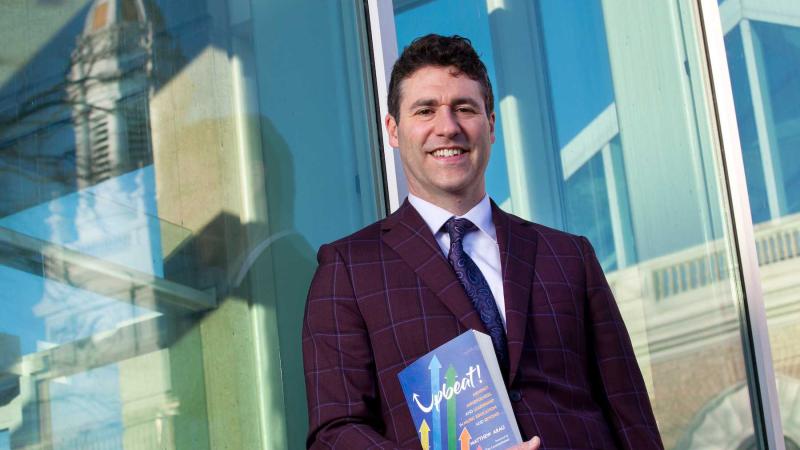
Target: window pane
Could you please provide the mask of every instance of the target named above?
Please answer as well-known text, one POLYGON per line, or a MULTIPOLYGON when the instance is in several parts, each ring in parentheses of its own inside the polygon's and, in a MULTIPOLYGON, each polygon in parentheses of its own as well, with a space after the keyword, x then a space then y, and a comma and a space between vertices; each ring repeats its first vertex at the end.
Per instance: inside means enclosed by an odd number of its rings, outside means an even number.
POLYGON ((205 0, 73 0, 1 3, 0 41, 13 44, 0 47, 0 187, 6 193, 0 196, 0 448, 304 448, 306 417, 300 343, 301 317, 318 246, 377 219, 384 211, 376 124, 364 10, 360 2, 205 0))
POLYGON ((605 270, 613 270, 617 267, 613 244, 613 233, 611 227, 608 192, 606 185, 606 178, 603 169, 603 155, 598 153, 565 180, 566 215, 572 219, 570 224, 572 231, 586 236, 593 242, 597 242, 595 250, 599 259, 605 270))
MULTIPOLYGON (((733 89, 739 133, 746 173, 751 212, 754 222, 758 223, 769 220, 770 214, 767 192, 762 161, 758 143, 758 134, 754 114, 751 94, 749 89, 733 89)), ((732 85, 737 87, 742 86, 747 86, 749 82, 742 41, 741 32, 728 32, 725 37, 725 43, 732 85)))
POLYGON ((797 401, 797 388, 800 384, 800 368, 796 363, 800 355, 796 342, 800 332, 796 310, 800 304, 800 284, 796 275, 800 266, 800 160, 798 152, 800 145, 800 27, 800 3, 767 0, 752 0, 745 7, 738 2, 726 1, 720 5, 737 118, 741 137, 760 271, 774 364, 781 417, 787 448, 797 448, 800 441, 800 405, 797 401))
POLYGON ((398 42, 401 48, 425 33, 459 34, 470 38, 486 63, 496 93, 497 138, 487 178, 489 194, 508 211, 537 222, 587 236, 596 249, 631 334, 666 447, 670 448, 744 448, 753 438, 753 422, 739 327, 740 290, 728 232, 729 216, 720 193, 725 191, 715 139, 713 107, 705 96, 707 82, 695 1, 648 2, 611 0, 467 1, 395 1, 398 42))

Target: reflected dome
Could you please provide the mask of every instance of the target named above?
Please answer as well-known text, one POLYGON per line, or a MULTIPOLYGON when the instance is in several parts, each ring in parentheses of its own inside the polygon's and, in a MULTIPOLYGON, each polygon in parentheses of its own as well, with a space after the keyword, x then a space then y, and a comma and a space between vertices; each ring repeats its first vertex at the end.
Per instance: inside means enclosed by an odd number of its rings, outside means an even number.
POLYGON ((97 32, 117 24, 125 22, 130 22, 147 23, 147 17, 143 2, 140 0, 95 0, 90 9, 87 15, 84 30, 85 35, 97 32))

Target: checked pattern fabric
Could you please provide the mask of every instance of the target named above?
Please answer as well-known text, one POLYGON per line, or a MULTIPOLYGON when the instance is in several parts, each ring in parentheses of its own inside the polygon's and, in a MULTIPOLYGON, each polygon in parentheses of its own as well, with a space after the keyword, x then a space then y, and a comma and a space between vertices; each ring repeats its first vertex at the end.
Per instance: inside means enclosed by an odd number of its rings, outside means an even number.
MULTIPOLYGON (((337 241, 320 247, 317 258, 319 264, 308 294, 302 339, 305 383, 307 387, 309 430, 307 444, 311 450, 378 448, 420 448, 420 432, 414 425, 397 373, 416 359, 471 328, 486 328, 425 220, 407 200, 389 217, 337 241)), ((509 363, 508 384, 520 393, 521 398, 512 405, 523 438, 542 437, 542 447, 552 450, 664 450, 646 388, 619 310, 592 247, 586 239, 533 223, 506 213, 492 203, 492 212, 503 275, 509 363)), ((289 404, 300 407, 303 399, 291 397, 289 404)))
POLYGON ((448 259, 482 321, 491 337, 501 370, 505 374, 509 369, 509 360, 506 334, 497 305, 487 281, 476 264, 463 248, 463 236, 478 229, 469 219, 451 217, 444 225, 450 237, 450 246, 448 259))

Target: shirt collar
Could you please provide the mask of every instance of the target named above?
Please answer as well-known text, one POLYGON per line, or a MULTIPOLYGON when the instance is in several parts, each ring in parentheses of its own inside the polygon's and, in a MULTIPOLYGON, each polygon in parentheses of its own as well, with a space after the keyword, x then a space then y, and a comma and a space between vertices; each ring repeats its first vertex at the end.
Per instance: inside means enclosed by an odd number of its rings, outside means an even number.
MULTIPOLYGON (((442 227, 447 220, 454 216, 452 213, 436 205, 409 193, 407 198, 411 204, 417 211, 429 227, 434 236, 441 231, 442 227)), ((491 204, 488 195, 485 195, 482 200, 466 213, 462 216, 455 216, 461 218, 465 218, 471 221, 480 230, 489 236, 493 241, 497 242, 496 231, 492 218, 491 204)))

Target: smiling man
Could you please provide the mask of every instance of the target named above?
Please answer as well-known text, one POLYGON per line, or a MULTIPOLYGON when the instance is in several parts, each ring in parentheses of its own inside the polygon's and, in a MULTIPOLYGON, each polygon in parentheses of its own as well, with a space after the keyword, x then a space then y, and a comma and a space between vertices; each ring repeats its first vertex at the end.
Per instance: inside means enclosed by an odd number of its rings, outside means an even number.
POLYGON ((399 95, 406 94, 386 120, 391 145, 399 148, 410 191, 414 196, 458 215, 463 215, 482 200, 485 196, 485 171, 489 158, 491 145, 494 141, 494 113, 487 109, 487 103, 480 84, 454 67, 423 66, 401 82, 399 95))
POLYGON ((394 65, 389 90, 389 114, 385 121, 392 145, 399 149, 410 192, 407 200, 394 214, 347 237, 319 248, 319 265, 309 292, 303 334, 310 427, 307 443, 310 448, 419 448, 419 440, 396 374, 424 354, 471 328, 491 335, 521 433, 527 441, 516 449, 663 449, 643 381, 624 324, 591 245, 583 238, 538 225, 501 211, 485 193, 485 174, 494 137, 493 95, 486 69, 466 38, 429 35, 413 41, 394 65))

